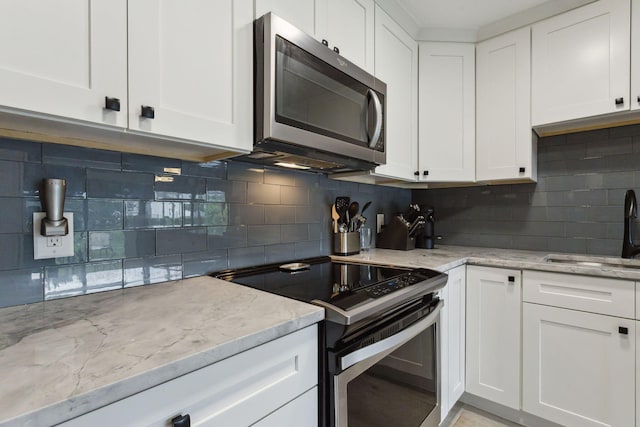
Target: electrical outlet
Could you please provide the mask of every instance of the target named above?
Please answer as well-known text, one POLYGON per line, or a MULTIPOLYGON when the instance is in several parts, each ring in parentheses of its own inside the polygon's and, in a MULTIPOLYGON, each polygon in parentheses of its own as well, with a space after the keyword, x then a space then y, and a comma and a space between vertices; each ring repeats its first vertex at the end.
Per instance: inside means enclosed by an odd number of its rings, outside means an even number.
POLYGON ((43 212, 34 212, 33 217, 34 257, 34 259, 43 259, 74 256, 73 213, 64 212, 64 216, 67 220, 69 233, 64 236, 43 236, 40 234, 41 222, 47 214, 43 212))
POLYGON ((376 216, 376 221, 377 233, 379 234, 381 231, 384 224, 384 214, 380 213, 379 212, 376 216))

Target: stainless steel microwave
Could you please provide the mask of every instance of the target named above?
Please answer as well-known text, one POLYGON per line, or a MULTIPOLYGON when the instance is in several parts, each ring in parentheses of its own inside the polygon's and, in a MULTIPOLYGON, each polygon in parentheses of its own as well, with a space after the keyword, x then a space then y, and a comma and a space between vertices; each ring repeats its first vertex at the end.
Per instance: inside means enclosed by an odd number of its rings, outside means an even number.
POLYGON ((335 51, 270 12, 254 22, 255 84, 255 133, 254 152, 244 157, 251 161, 325 172, 343 172, 357 170, 369 170, 386 162, 385 141, 385 109, 386 85, 344 58, 335 51))

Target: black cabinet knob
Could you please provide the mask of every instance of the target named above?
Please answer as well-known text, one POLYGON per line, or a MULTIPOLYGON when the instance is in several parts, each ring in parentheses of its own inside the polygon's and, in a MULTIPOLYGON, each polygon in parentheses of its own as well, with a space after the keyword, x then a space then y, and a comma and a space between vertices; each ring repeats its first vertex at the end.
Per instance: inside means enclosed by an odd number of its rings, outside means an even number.
POLYGON ((615 99, 615 105, 618 106, 623 105, 624 103, 624 98, 622 97, 620 97, 615 99))
POLYGON ((329 45, 327 40, 326 39, 322 39, 322 43, 323 45, 328 47, 329 45))
POLYGON ((429 171, 428 170, 424 170, 423 172, 423 176, 427 176, 429 175, 429 171))
POLYGON ((141 108, 141 117, 144 117, 150 119, 154 119, 155 115, 154 108, 150 106, 146 106, 142 105, 141 108))
POLYGON ((115 111, 120 111, 120 100, 117 98, 112 98, 105 96, 105 109, 115 111))
POLYGON ((508 282, 513 283, 515 282, 515 276, 508 276, 508 282))
POLYGON ((338 54, 340 54, 340 52, 339 48, 334 46, 333 50, 338 54))
POLYGON ((187 415, 180 415, 172 419, 171 422, 172 427, 190 427, 190 418, 189 414, 185 414, 187 415))
POLYGON ((637 97, 637 101, 640 105, 640 96, 637 97))
POLYGON ((624 335, 628 335, 628 328, 626 327, 619 327, 618 329, 619 333, 624 335))
POLYGON ((414 176, 419 176, 419 171, 415 171, 414 174, 414 176))
POLYGON ((525 169, 526 171, 525 167, 520 167, 519 169, 519 173, 525 173, 525 169))

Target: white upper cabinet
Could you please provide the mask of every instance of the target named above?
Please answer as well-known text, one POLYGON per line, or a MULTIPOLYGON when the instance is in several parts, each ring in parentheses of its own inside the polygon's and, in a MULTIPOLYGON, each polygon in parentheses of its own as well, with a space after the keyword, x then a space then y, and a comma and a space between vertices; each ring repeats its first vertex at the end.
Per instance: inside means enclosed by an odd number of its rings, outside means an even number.
POLYGON ((414 173, 417 169, 417 85, 418 63, 418 45, 386 12, 376 5, 375 20, 375 76, 387 84, 386 109, 386 164, 375 169, 375 174, 400 180, 415 181, 414 173))
POLYGON ((318 21, 317 14, 320 8, 320 3, 327 0, 255 0, 255 18, 258 18, 269 12, 271 12, 308 34, 315 37, 318 37, 317 25, 318 21))
POLYGON ((419 45, 419 165, 419 180, 427 182, 475 182, 475 48, 473 44, 465 43, 450 43, 424 42, 419 45))
POLYGON ((252 148, 252 125, 253 121, 252 98, 253 2, 249 0, 229 0, 210 2, 198 0, 175 1, 137 0, 129 3, 129 126, 131 130, 246 150, 252 148), (145 117, 144 107, 153 109, 153 118, 145 117))
POLYGON ((537 180, 536 155, 536 142, 531 130, 530 109, 531 65, 530 28, 526 27, 479 43, 476 48, 476 75, 477 91, 476 118, 476 180, 481 181, 492 181, 522 179, 537 180))
MULTIPOLYGON (((636 0, 632 2, 631 9, 631 74, 631 85, 630 104, 632 110, 640 110, 640 3, 636 0)), ((640 425, 640 420, 637 421, 640 425)))
POLYGON ((331 48, 337 47, 341 56, 347 59, 368 72, 374 75, 374 58, 375 4, 373 0, 324 0, 318 2, 317 8, 318 28, 317 38, 327 40, 331 48))
POLYGON ((127 26, 127 8, 125 0, 95 0, 55 2, 44 0, 21 1, 17 0, 5 0, 0 7, 0 100, 0 107, 6 107, 96 123, 127 127, 127 70, 126 66, 127 26), (105 109, 105 97, 119 99, 120 112, 105 109))
POLYGON ((532 126, 583 118, 630 109, 630 0, 600 0, 540 22, 532 26, 532 126))

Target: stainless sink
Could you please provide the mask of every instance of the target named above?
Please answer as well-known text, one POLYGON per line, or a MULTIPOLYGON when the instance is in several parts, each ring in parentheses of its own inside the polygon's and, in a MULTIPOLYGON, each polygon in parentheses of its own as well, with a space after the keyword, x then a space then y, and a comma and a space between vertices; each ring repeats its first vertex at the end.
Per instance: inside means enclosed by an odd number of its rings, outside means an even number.
POLYGON ((545 262, 552 263, 566 264, 587 267, 599 267, 625 269, 636 269, 640 270, 640 260, 611 257, 597 256, 569 255, 562 254, 549 254, 544 258, 545 262))

